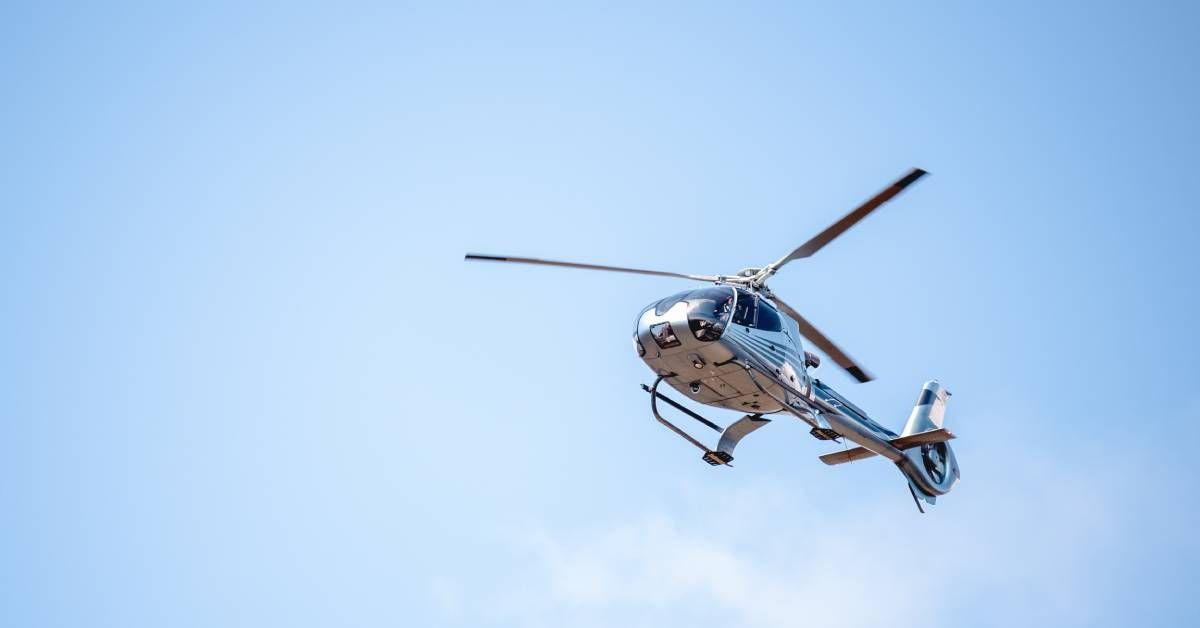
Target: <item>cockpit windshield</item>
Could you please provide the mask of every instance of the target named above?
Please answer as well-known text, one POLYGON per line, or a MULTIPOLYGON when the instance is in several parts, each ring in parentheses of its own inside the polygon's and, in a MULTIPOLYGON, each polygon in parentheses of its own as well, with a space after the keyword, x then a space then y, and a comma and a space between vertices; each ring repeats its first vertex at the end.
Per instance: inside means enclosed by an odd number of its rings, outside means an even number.
POLYGON ((744 290, 738 290, 738 296, 736 302, 736 306, 732 319, 734 324, 750 327, 755 326, 755 322, 757 306, 757 296, 744 290))
POLYGON ((692 292, 681 292, 662 299, 655 304, 655 314, 661 316, 664 314, 675 305, 689 296, 692 292))
POLYGON ((729 323, 734 307, 734 290, 727 287, 712 287, 695 290, 687 294, 689 326, 698 340, 705 341, 717 340, 722 334, 729 323))

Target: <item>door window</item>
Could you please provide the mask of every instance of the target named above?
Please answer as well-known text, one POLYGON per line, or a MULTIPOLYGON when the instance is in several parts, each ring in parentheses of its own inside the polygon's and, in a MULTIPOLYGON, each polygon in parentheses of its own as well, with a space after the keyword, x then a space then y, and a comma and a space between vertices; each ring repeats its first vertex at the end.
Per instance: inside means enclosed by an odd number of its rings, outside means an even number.
POLYGON ((757 318, 757 326, 760 330, 777 332, 782 331, 782 322, 779 315, 774 308, 765 301, 763 301, 759 304, 757 318))

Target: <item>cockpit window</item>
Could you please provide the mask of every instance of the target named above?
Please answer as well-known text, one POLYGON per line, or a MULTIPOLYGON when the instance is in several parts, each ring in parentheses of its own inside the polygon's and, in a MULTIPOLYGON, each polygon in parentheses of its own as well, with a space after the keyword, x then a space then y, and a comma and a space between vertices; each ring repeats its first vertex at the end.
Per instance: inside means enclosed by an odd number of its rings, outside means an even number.
POLYGON ((732 320, 734 324, 750 327, 755 326, 755 318, 757 307, 757 298, 755 295, 743 290, 738 290, 737 298, 732 320))
POLYGON ((757 319, 757 326, 760 330, 776 332, 782 331, 782 322, 780 316, 774 308, 764 300, 759 305, 757 319))
POLYGON ((689 326, 698 340, 705 341, 717 340, 722 334, 729 321, 734 303, 734 293, 731 288, 714 287, 691 291, 687 296, 689 326))
POLYGON ((663 315, 673 306, 685 298, 689 296, 690 292, 683 292, 661 299, 655 306, 655 314, 659 316, 663 315))
POLYGON ((699 307, 702 303, 710 309, 713 316, 719 319, 727 317, 733 307, 734 295, 730 288, 707 288, 695 290, 689 293, 686 298, 693 305, 692 309, 699 307))

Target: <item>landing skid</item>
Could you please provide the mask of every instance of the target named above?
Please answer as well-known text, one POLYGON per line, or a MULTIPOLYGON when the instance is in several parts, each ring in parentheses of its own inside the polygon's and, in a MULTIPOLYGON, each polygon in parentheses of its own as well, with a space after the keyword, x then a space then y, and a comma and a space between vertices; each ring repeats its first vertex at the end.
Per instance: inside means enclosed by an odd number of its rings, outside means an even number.
POLYGON ((729 463, 733 460, 732 453, 738 442, 747 435, 771 421, 757 414, 746 415, 723 429, 718 425, 657 391, 658 387, 662 380, 675 375, 658 377, 652 386, 641 385, 643 389, 651 395, 651 410, 656 420, 703 452, 702 460, 713 466, 724 465, 733 466, 729 463), (658 399, 662 401, 720 434, 720 438, 716 450, 710 449, 698 440, 660 415, 657 404, 658 399))

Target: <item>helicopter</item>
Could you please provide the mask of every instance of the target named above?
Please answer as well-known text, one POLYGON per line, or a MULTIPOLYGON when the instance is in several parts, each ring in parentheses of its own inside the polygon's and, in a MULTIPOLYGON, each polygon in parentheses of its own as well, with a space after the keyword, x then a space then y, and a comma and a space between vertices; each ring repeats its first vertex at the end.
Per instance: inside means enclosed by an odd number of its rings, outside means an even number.
POLYGON ((810 372, 820 366, 822 359, 802 347, 802 336, 861 384, 874 378, 804 317, 769 289, 766 282, 788 263, 811 256, 928 173, 917 167, 785 256, 762 267, 743 269, 733 275, 700 275, 523 257, 467 254, 465 260, 539 265, 679 278, 701 282, 707 285, 668 296, 644 307, 638 315, 632 343, 639 356, 657 376, 652 385, 641 385, 649 395, 651 415, 661 424, 702 451, 702 460, 713 466, 732 466, 734 448, 743 438, 772 421, 766 415, 787 413, 806 423, 815 439, 858 446, 819 456, 826 465, 838 465, 877 456, 890 460, 902 473, 919 512, 955 487, 961 475, 950 441, 956 437, 942 425, 950 393, 936 380, 927 381, 899 434, 887 428, 810 372), (684 397, 699 404, 746 413, 724 427, 681 404, 659 389, 664 382, 684 397), (659 401, 717 433, 717 446, 712 448, 662 415, 659 401))

